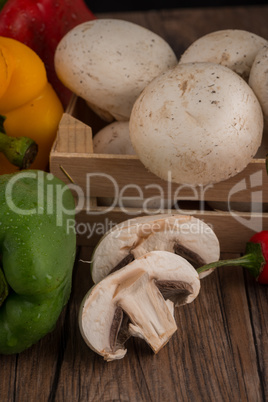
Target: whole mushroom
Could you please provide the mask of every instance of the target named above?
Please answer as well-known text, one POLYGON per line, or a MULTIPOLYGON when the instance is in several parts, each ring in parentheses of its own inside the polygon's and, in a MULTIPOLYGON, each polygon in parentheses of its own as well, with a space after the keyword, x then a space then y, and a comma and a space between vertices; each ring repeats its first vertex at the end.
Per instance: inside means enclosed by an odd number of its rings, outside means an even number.
POLYGON ((80 308, 79 323, 81 333, 88 346, 107 361, 124 358, 126 351, 124 344, 130 336, 138 337, 144 339, 156 354, 166 344, 177 329, 174 313, 174 307, 190 303, 198 296, 200 288, 200 281, 194 268, 183 258, 172 253, 161 251, 152 251, 129 264, 120 270, 108 276, 92 288, 85 296, 80 308))
POLYGON ((257 97, 261 105, 263 111, 264 117, 264 121, 265 129, 268 130, 268 44, 259 50, 256 56, 252 65, 249 77, 249 84, 252 89, 257 97))
MULTIPOLYGON (((218 261, 220 254, 220 250, 218 238, 211 227, 199 219, 189 215, 169 214, 161 214, 157 215, 145 216, 127 220, 122 223, 115 226, 102 237, 95 248, 92 256, 91 269, 92 280, 97 283, 111 273, 120 269, 132 261, 153 250, 167 251, 181 256, 190 262, 193 267, 198 268, 210 262, 218 261)), ((202 273, 200 278, 210 274, 212 270, 202 273)))
POLYGON ((164 39, 146 28, 127 21, 116 19, 100 19, 102 18, 80 24, 67 33, 58 44, 55 54, 55 67, 57 75, 64 85, 87 102, 90 107, 104 119, 108 121, 117 120, 128 120, 133 104, 144 87, 155 77, 167 69, 177 64, 177 59, 172 49, 164 39))
MULTIPOLYGON (((131 155, 135 154, 129 135, 129 121, 115 121, 109 124, 96 133, 93 139, 93 145, 94 153, 105 154, 114 154, 131 155)), ((167 200, 160 196, 145 198, 141 196, 123 197, 117 197, 120 199, 116 199, 113 197, 98 197, 98 204, 101 206, 114 206, 123 208, 142 208, 143 212, 154 209, 159 211, 171 207, 171 201, 167 200)))
POLYGON ((139 158, 146 168, 162 179, 193 186, 212 184, 228 179, 243 170, 249 163, 256 153, 261 143, 263 131, 263 115, 260 104, 251 88, 240 76, 227 67, 218 64, 205 62, 180 64, 156 77, 143 91, 133 106, 129 125, 131 142, 139 158))
POLYGON ((247 81, 248 79, 251 67, 257 53, 263 46, 268 44, 267 40, 251 32, 237 29, 226 29, 209 33, 199 38, 189 46, 180 58, 179 63, 200 62, 211 62, 223 65, 233 70, 234 71, 247 81))
POLYGON ((105 154, 116 154, 131 155, 136 154, 134 150, 131 143, 129 133, 129 121, 116 121, 109 124, 100 130, 94 135, 93 140, 93 145, 94 153, 105 154))

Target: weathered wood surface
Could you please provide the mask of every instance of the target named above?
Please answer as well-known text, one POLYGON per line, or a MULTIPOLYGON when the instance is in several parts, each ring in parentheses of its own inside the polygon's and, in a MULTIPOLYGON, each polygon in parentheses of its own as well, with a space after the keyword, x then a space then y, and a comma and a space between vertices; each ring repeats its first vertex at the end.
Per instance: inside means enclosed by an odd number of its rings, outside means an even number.
MULTIPOLYGON (((257 284, 240 268, 222 268, 203 280, 200 295, 193 303, 177 310, 176 317, 179 329, 167 346, 155 356, 141 340, 132 339, 127 343, 128 353, 123 360, 107 363, 87 347, 81 337, 78 325, 78 312, 82 299, 92 284, 90 279, 89 266, 80 260, 90 260, 92 249, 81 246, 78 251, 74 272, 72 296, 61 316, 54 331, 33 347, 19 355, 11 356, 0 356, 0 402, 84 401, 88 402, 129 401, 133 402, 148 401, 198 401, 233 401, 244 401, 255 402, 268 400, 268 325, 267 321, 268 299, 268 288, 257 284)), ((247 8, 205 9, 154 11, 128 14, 122 13, 113 16, 133 21, 148 27, 166 38, 178 54, 197 37, 213 30, 227 28, 237 28, 250 30, 268 38, 268 6, 247 8)))

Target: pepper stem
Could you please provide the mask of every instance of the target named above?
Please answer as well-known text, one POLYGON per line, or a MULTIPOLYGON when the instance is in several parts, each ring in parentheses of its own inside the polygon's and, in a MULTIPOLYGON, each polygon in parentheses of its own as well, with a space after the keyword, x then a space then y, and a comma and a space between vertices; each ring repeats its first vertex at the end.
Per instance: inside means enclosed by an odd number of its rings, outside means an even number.
POLYGON ((38 147, 36 143, 31 139, 27 137, 13 137, 9 136, 4 133, 0 132, 0 151, 5 155, 9 162, 21 169, 27 169, 34 161, 38 151, 38 147))
POLYGON ((198 274, 206 271, 212 268, 215 268, 223 266, 242 266, 247 269, 248 269, 251 274, 257 279, 266 263, 266 262, 262 252, 261 243, 256 243, 248 242, 246 246, 246 251, 245 255, 235 259, 220 260, 212 263, 207 264, 197 269, 198 274))
POLYGON ((5 4, 5 2, 6 4, 8 0, 0 0, 0 11, 1 11, 5 4))
POLYGON ((1 306, 8 295, 8 285, 3 272, 1 268, 0 269, 0 308, 1 306))

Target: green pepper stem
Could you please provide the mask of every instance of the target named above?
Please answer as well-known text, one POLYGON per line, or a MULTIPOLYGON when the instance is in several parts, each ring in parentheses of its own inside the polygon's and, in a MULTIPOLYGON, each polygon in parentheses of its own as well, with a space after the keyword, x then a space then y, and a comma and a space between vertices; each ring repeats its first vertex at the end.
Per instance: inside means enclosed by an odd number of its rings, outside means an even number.
POLYGON ((234 259, 229 259, 216 261, 212 263, 207 264, 197 269, 198 274, 206 271, 212 268, 215 268, 223 266, 241 266, 249 270, 250 273, 256 278, 259 276, 263 268, 266 263, 266 261, 262 253, 261 245, 258 243, 252 243, 247 243, 246 254, 238 258, 234 259))
POLYGON ((8 285, 3 272, 1 268, 0 269, 0 308, 1 306, 8 295, 8 285))
POLYGON ((5 4, 5 2, 6 4, 8 0, 0 0, 0 11, 1 11, 5 4))
POLYGON ((0 132, 0 151, 5 155, 9 162, 21 169, 27 169, 33 162, 36 156, 38 151, 38 147, 36 143, 31 139, 27 137, 13 137, 9 136, 4 133, 0 132))

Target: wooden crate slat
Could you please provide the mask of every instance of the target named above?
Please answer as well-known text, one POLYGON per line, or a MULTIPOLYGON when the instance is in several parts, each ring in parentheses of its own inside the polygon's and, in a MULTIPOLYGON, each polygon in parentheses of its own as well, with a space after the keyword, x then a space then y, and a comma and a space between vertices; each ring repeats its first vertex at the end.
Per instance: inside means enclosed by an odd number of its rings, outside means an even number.
MULTIPOLYGON (((50 171, 67 183, 73 182, 82 194, 87 205, 77 214, 76 225, 80 225, 80 229, 87 225, 92 234, 89 238, 87 232, 78 235, 78 244, 89 244, 94 246, 100 237, 101 229, 107 220, 111 224, 117 223, 129 218, 129 213, 134 217, 145 213, 137 209, 133 208, 128 212, 116 207, 108 210, 98 205, 97 198, 102 197, 126 196, 137 197, 141 192, 144 198, 148 198, 161 195, 165 198, 171 198, 171 205, 178 199, 198 202, 215 201, 252 203, 257 201, 264 204, 268 203, 268 178, 264 156, 266 148, 261 149, 256 158, 241 172, 235 176, 222 182, 206 186, 191 186, 172 183, 161 179, 146 169, 136 155, 106 155, 94 154, 92 138, 102 124, 109 124, 100 121, 81 99, 73 96, 60 124, 57 137, 50 156, 50 171), (95 231, 91 228, 95 225, 95 231), (92 123, 92 127, 88 124, 92 123)), ((255 229, 268 229, 268 215, 265 211, 261 214, 248 213, 244 214, 216 211, 204 211, 200 210, 194 211, 189 210, 188 213, 198 217, 213 226, 220 240, 222 252, 243 252, 246 242, 254 232, 255 229)), ((73 189, 74 195, 78 197, 78 193, 73 189)))
MULTIPOLYGON (((230 253, 244 253, 246 242, 254 235, 256 231, 268 230, 268 215, 259 213, 248 213, 234 212, 198 211, 185 211, 185 213, 190 214, 204 221, 215 231, 220 243, 221 252, 230 253)), ((78 236, 78 244, 94 246, 99 240, 103 234, 115 225, 129 219, 144 215, 140 209, 130 209, 128 213, 123 211, 119 208, 113 208, 109 213, 105 213, 106 208, 93 208, 88 209, 83 209, 76 215, 76 228, 78 236)), ((180 215, 182 212, 177 212, 174 210, 164 210, 163 213, 171 213, 180 215)))

